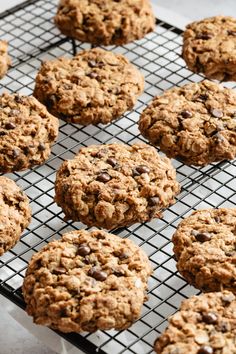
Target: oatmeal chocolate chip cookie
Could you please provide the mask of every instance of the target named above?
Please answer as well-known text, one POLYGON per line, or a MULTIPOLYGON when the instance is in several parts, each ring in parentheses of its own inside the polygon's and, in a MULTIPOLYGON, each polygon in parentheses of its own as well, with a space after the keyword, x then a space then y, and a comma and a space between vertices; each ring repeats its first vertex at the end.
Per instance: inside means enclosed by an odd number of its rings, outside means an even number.
POLYGON ((98 45, 120 45, 131 42, 135 40, 143 38, 146 34, 154 30, 155 24, 155 20, 149 0, 93 0, 61 0, 58 9, 55 19, 56 24, 62 33, 70 37, 75 38, 83 42, 89 42, 98 45))
POLYGON ((7 251, 15 246, 25 228, 28 226, 31 218, 31 211, 29 205, 29 200, 27 196, 21 190, 14 181, 6 177, 0 176, 0 256, 7 251))
POLYGON ((194 22, 188 25, 184 33, 183 53, 183 57, 190 70, 197 73, 203 73, 208 79, 216 79, 222 81, 236 81, 236 18, 219 16, 203 19, 202 21, 194 22))
POLYGON ((181 222, 173 236, 174 250, 177 262, 177 268, 186 280, 197 288, 203 291, 217 291, 226 289, 236 293, 236 209, 227 209, 221 208, 217 209, 198 210, 181 222))
POLYGON ((193 296, 188 299, 183 301, 178 312, 173 315, 169 320, 169 325, 162 335, 157 339, 154 345, 155 351, 159 354, 221 354, 236 354, 236 300, 234 294, 228 291, 214 293, 202 294, 198 296, 193 296))
POLYGON ((226 88, 218 84, 206 80, 199 83, 191 83, 179 88, 173 88, 154 98, 152 102, 142 113, 139 124, 139 128, 141 132, 152 144, 156 145, 170 157, 180 158, 185 163, 189 165, 204 165, 226 159, 234 159, 236 155, 236 91, 226 88))
POLYGON ((58 134, 58 119, 49 114, 44 106, 33 97, 23 96, 16 94, 9 95, 11 94, 4 93, 0 98, 0 173, 5 173, 15 171, 19 171, 33 167, 33 166, 42 164, 49 156, 51 151, 51 146, 58 134))
POLYGON ((89 226, 98 226, 106 229, 110 229, 127 226, 139 222, 143 222, 162 215, 161 210, 174 203, 174 197, 179 191, 179 185, 176 179, 176 173, 168 158, 159 156, 155 149, 145 144, 134 144, 132 147, 124 144, 109 144, 107 145, 94 145, 81 149, 74 159, 66 161, 62 164, 57 174, 55 186, 55 201, 64 211, 66 219, 70 219, 74 221, 80 221, 89 226))
POLYGON ((7 51, 8 47, 8 45, 6 41, 4 41, 0 40, 0 80, 5 75, 11 63, 11 61, 7 51))
POLYGON ((115 329, 119 330, 127 328, 139 318, 143 303, 146 299, 147 280, 152 271, 148 258, 144 252, 130 240, 121 238, 103 231, 94 231, 78 230, 64 234, 60 240, 51 242, 39 252, 32 257, 27 270, 23 286, 23 295, 27 305, 26 309, 29 315, 33 316, 35 323, 48 326, 63 332, 77 332, 86 331, 93 332, 99 329, 104 330, 115 329))
POLYGON ((65 58, 60 58, 52 61, 48 61, 43 64, 36 78, 36 84, 34 92, 34 96, 45 105, 52 114, 67 121, 84 125, 101 123, 106 124, 119 117, 125 112, 132 109, 135 104, 138 97, 143 91, 144 87, 144 79, 142 75, 124 56, 97 48, 91 50, 83 51, 71 59, 65 58))

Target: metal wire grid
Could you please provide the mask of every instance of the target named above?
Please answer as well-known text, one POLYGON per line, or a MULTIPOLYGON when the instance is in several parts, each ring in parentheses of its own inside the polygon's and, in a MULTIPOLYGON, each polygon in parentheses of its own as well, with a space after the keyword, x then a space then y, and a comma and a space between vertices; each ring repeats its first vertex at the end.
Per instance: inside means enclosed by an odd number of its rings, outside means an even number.
MULTIPOLYGON (((110 47, 111 50, 124 54, 144 73, 146 82, 145 92, 138 101, 134 110, 126 114, 120 119, 107 125, 81 127, 61 121, 59 138, 53 148, 51 158, 43 165, 30 170, 8 175, 13 179, 25 190, 31 201, 33 215, 31 224, 22 237, 20 242, 13 249, 2 256, 0 260, 0 293, 24 309, 24 302, 20 291, 27 264, 32 255, 52 239, 58 238, 67 231, 83 227, 82 223, 66 223, 63 219, 63 214, 53 201, 55 173, 62 161, 73 157, 80 147, 95 143, 122 142, 130 144, 144 140, 139 134, 137 123, 140 113, 152 97, 173 86, 180 85, 193 81, 199 81, 201 78, 187 70, 181 57, 181 30, 160 21, 155 31, 140 41, 120 47, 110 47)), ((196 293, 196 289, 189 286, 177 273, 172 251, 171 237, 181 219, 190 214, 192 210, 209 207, 235 207, 236 202, 234 177, 236 173, 236 162, 234 161, 210 165, 200 169, 183 165, 180 161, 173 160, 182 189, 175 205, 166 210, 162 219, 121 229, 114 232, 122 237, 128 237, 143 248, 152 262, 154 273, 149 282, 149 301, 144 305, 142 317, 128 330, 120 332, 113 331, 79 335, 73 334, 61 335, 88 354, 103 353, 125 354, 136 353, 144 354, 153 353, 152 346, 155 339, 165 328, 168 316, 175 312, 184 298, 196 293)), ((88 48, 88 44, 74 43, 59 34, 52 21, 56 10, 57 0, 32 0, 0 15, 0 38, 9 41, 13 66, 1 83, 0 91, 18 92, 31 95, 33 89, 35 76, 42 61, 60 56, 70 56, 77 50, 88 48)))

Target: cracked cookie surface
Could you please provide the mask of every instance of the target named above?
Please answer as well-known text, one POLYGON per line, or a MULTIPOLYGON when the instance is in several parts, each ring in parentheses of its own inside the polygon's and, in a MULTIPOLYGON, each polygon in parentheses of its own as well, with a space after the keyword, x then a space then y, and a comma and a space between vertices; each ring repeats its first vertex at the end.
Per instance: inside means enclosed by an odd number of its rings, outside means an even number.
POLYGON ((52 114, 67 121, 84 125, 101 123, 106 124, 119 117, 128 110, 131 110, 135 104, 138 97, 142 92, 144 88, 144 79, 142 75, 135 66, 130 63, 124 56, 97 48, 81 52, 71 59, 65 58, 61 58, 51 61, 44 62, 36 78, 36 84, 34 92, 34 96, 47 107, 52 114))
POLYGON ((174 244, 174 251, 177 262, 177 268, 186 280, 197 288, 203 291, 217 291, 226 289, 236 293, 236 242, 235 238, 236 234, 236 209, 218 208, 220 209, 213 209, 199 210, 195 212, 180 223, 175 234, 173 236, 172 240, 174 244))
POLYGON ((143 144, 134 144, 132 147, 124 144, 109 144, 105 145, 94 145, 83 148, 79 151, 75 158, 64 162, 58 170, 55 185, 55 201, 64 211, 66 219, 70 219, 75 221, 79 220, 90 226, 97 226, 107 229, 111 229, 130 225, 139 222, 149 221, 153 218, 161 216, 161 211, 165 208, 174 203, 174 197, 179 191, 179 185, 176 179, 176 172, 168 158, 160 156, 153 147, 143 144))
POLYGON ((0 40, 0 79, 4 77, 5 73, 6 74, 9 67, 11 63, 10 56, 9 58, 8 51, 8 45, 6 41, 4 41, 0 40))
POLYGON ((21 96, 17 94, 11 94, 5 93, 0 96, 0 146, 0 173, 4 173, 24 170, 43 163, 49 156, 51 152, 51 146, 56 139, 58 134, 58 119, 49 114, 44 106, 33 97, 27 96, 21 96))
POLYGON ((208 79, 216 79, 222 81, 236 81, 236 18, 220 16, 216 16, 192 23, 187 26, 184 34, 183 53, 183 57, 190 70, 197 73, 203 73, 208 79))
POLYGON ((107 0, 103 1, 99 0, 61 0, 55 18, 55 22, 62 33, 70 37, 75 38, 83 42, 89 42, 98 45, 120 45, 131 42, 135 40, 143 38, 146 34, 154 30, 155 20, 149 0, 107 0))
POLYGON ((149 140, 152 144, 159 146, 162 151, 166 153, 168 157, 173 157, 181 159, 186 164, 191 165, 204 165, 226 159, 233 160, 236 155, 236 91, 226 88, 218 84, 205 80, 199 83, 191 83, 179 88, 174 88, 164 92, 161 96, 157 96, 153 100, 143 112, 139 122, 139 128, 143 136, 149 140))
POLYGON ((198 296, 193 296, 188 299, 183 301, 178 312, 169 318, 169 325, 162 335, 157 339, 154 345, 155 351, 159 354, 221 354, 236 354, 236 300, 234 294, 228 291, 214 293, 202 294, 198 296))
POLYGON ((31 218, 31 210, 29 204, 29 200, 25 193, 18 187, 14 181, 6 177, 0 176, 0 256, 7 251, 15 246, 25 228, 28 226, 31 218))
POLYGON ((32 257, 27 270, 23 286, 23 293, 29 315, 33 316, 35 323, 48 326, 63 332, 77 332, 86 331, 93 332, 99 329, 104 330, 115 329, 119 330, 127 328, 139 317, 143 303, 146 299, 147 280, 152 271, 148 258, 144 252, 129 239, 124 239, 101 230, 88 231, 84 230, 78 230, 64 234, 60 240, 51 242, 32 257))

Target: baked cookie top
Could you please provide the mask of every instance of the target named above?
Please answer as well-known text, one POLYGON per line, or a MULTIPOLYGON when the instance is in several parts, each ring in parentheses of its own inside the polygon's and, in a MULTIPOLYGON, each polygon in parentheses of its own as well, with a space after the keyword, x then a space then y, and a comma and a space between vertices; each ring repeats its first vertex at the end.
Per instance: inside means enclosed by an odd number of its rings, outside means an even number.
POLYGON ((77 39, 83 42, 89 42, 98 45, 119 45, 131 42, 144 37, 149 32, 153 31, 155 26, 155 20, 149 0, 102 0, 61 0, 58 9, 55 19, 56 24, 63 34, 77 39))
POLYGON ((152 144, 156 145, 170 157, 180 158, 185 163, 191 165, 205 165, 210 163, 227 159, 234 159, 236 155, 236 91, 226 88, 218 84, 206 80, 198 83, 192 83, 166 91, 160 96, 155 97, 141 115, 139 123, 139 128, 141 132, 152 144))
POLYGON ((31 218, 31 210, 29 204, 29 200, 25 193, 18 187, 14 181, 6 177, 0 176, 0 256, 4 253, 10 249, 16 244, 25 228, 28 226, 31 218))
POLYGON ((79 220, 88 225, 111 229, 130 225, 139 222, 148 221, 155 217, 160 217, 162 209, 167 207, 174 202, 174 197, 179 191, 179 185, 176 179, 176 172, 168 158, 160 156, 153 147, 143 144, 135 144, 131 146, 116 143, 104 145, 93 145, 81 149, 73 160, 65 161, 58 170, 55 185, 55 201, 63 209, 66 219, 79 220))
POLYGON ((220 354, 226 353, 231 354, 235 353, 236 323, 236 303, 235 296, 228 291, 214 293, 202 294, 198 296, 193 296, 188 299, 183 301, 178 312, 169 318, 169 325, 162 335, 157 339, 154 345, 155 351, 159 354, 187 354, 211 354, 215 353, 220 354))
POLYGON ((141 73, 124 56, 97 48, 84 51, 72 58, 61 58, 51 61, 44 62, 36 78, 36 84, 34 92, 34 96, 41 102, 46 105, 49 111, 56 116, 72 122, 84 125, 101 123, 106 124, 119 117, 128 110, 132 109, 138 97, 142 92, 144 88, 144 79, 141 73))
POLYGON ((203 291, 218 291, 222 289, 226 289, 236 293, 236 250, 235 246, 236 228, 236 209, 219 208, 215 209, 199 210, 195 212, 180 223, 175 234, 173 235, 174 251, 176 257, 178 270, 188 282, 203 291))
POLYGON ((203 73, 208 79, 216 79, 222 81, 236 81, 236 18, 220 16, 215 17, 207 18, 200 21, 194 22, 188 25, 184 33, 183 52, 183 57, 187 64, 190 70, 199 73, 203 73))
POLYGON ((5 75, 7 71, 9 66, 10 66, 11 62, 10 58, 8 54, 8 43, 5 41, 0 40, 0 79, 5 75))
POLYGON ((49 114, 44 106, 33 97, 23 96, 16 94, 11 94, 5 93, 0 96, 0 146, 0 172, 4 173, 23 170, 43 163, 48 158, 51 151, 51 145, 56 140, 58 133, 58 119, 49 114))
POLYGON ((96 231, 77 230, 66 234, 58 241, 52 241, 39 252, 32 257, 27 270, 22 290, 27 305, 26 309, 29 315, 33 316, 35 323, 45 325, 63 332, 77 332, 115 329, 120 330, 129 327, 140 315, 141 308, 146 296, 147 280, 152 271, 148 258, 142 250, 131 241, 102 231, 96 231))

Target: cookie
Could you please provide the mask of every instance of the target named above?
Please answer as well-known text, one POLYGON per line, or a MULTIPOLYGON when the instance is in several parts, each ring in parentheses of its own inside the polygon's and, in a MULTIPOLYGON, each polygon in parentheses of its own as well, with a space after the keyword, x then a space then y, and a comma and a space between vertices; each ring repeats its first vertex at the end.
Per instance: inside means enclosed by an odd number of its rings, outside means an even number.
POLYGON ((5 75, 7 71, 9 66, 10 66, 11 62, 10 58, 8 54, 8 45, 6 41, 4 41, 0 40, 0 80, 5 75))
POLYGON ((236 354, 236 300, 234 294, 228 291, 214 293, 202 294, 198 296, 193 296, 188 299, 183 301, 178 312, 173 315, 169 320, 169 325, 162 335, 155 341, 154 348, 157 354, 163 354, 225 354, 236 354))
POLYGON ((170 157, 179 158, 186 164, 199 166, 227 159, 234 159, 236 155, 236 91, 226 88, 216 83, 206 80, 199 83, 191 83, 179 88, 174 88, 164 92, 161 96, 155 97, 151 103, 142 113, 139 123, 139 128, 142 134, 153 144, 157 146, 170 157))
POLYGON ((26 310, 33 317, 36 324, 45 325, 63 332, 79 332, 84 331, 93 332, 99 329, 104 330, 115 329, 119 330, 127 328, 139 318, 143 303, 146 299, 147 280, 152 271, 148 258, 144 252, 131 241, 102 231, 94 231, 78 230, 64 234, 60 240, 51 242, 39 252, 32 257, 27 270, 22 290, 27 305, 26 310))
POLYGON ((51 150, 51 146, 57 137, 58 131, 58 119, 49 114, 44 106, 33 97, 23 96, 16 94, 9 94, 5 93, 0 96, 0 146, 0 173, 4 173, 24 170, 44 163, 49 157, 51 150))
POLYGON ((196 73, 203 73, 208 79, 216 79, 222 81, 236 81, 236 18, 220 16, 216 16, 192 23, 187 26, 184 33, 183 52, 183 57, 189 69, 196 73))
POLYGON ((73 58, 61 58, 51 61, 44 62, 36 78, 36 83, 34 92, 34 96, 45 105, 52 114, 69 122, 78 123, 84 125, 101 123, 106 124, 119 117, 125 112, 132 109, 135 104, 138 97, 143 91, 144 87, 144 79, 142 75, 124 56, 97 48, 95 49, 83 51, 73 58))
POLYGON ((173 235, 174 251, 177 262, 177 268, 184 278, 191 284, 205 292, 212 291, 218 291, 224 289, 229 290, 236 293, 236 245, 235 241, 236 235, 236 209, 219 208, 215 209, 199 210, 195 212, 180 223, 175 234, 173 235))
POLYGON ((0 256, 7 251, 15 246, 25 228, 28 226, 31 218, 31 210, 29 204, 29 200, 25 193, 18 187, 14 181, 6 177, 0 176, 0 256))
POLYGON ((89 42, 96 45, 120 45, 134 41, 142 38, 148 33, 154 30, 155 24, 155 20, 149 0, 118 0, 108 0, 104 1, 98 0, 61 0, 55 18, 55 22, 60 31, 67 36, 77 39, 83 42, 89 42))
POLYGON ((137 222, 143 222, 162 215, 161 210, 174 203, 174 197, 179 191, 179 185, 176 179, 176 172, 168 158, 160 156, 153 147, 143 144, 135 144, 131 146, 113 143, 115 144, 93 145, 81 149, 75 157, 71 160, 66 161, 62 164, 57 173, 55 185, 55 202, 64 210, 66 220, 80 221, 89 226, 96 226, 107 229, 112 229, 120 227, 128 226, 137 222))

